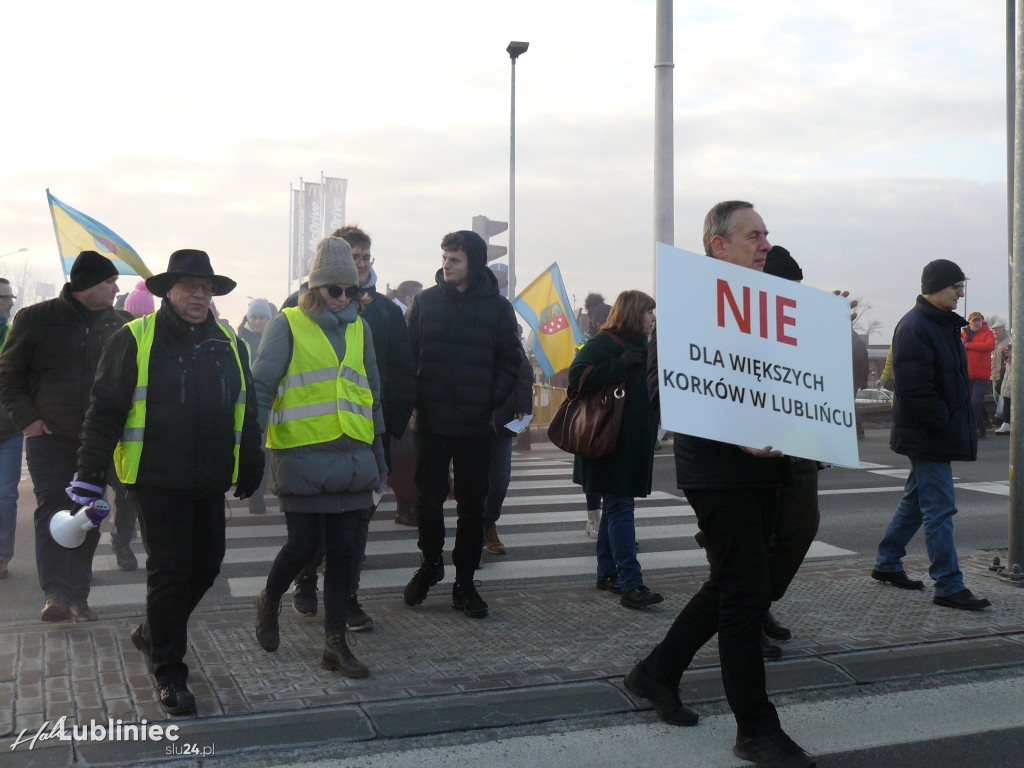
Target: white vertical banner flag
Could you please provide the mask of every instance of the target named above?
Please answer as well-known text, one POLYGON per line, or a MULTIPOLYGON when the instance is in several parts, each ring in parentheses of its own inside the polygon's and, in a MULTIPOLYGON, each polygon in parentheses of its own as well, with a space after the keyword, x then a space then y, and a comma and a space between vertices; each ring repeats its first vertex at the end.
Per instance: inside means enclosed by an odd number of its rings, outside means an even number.
POLYGON ((854 408, 849 300, 818 289, 659 243, 657 247, 657 281, 658 373, 663 427, 672 431, 755 448, 770 446, 786 454, 853 467, 859 466, 854 408))
POLYGON ((302 195, 301 190, 291 188, 291 236, 290 240, 291 252, 289 256, 290 262, 289 274, 291 279, 296 280, 301 279, 305 273, 303 272, 304 236, 303 238, 302 195))
POLYGON ((323 181, 324 187, 324 236, 329 235, 339 228, 344 226, 346 222, 345 209, 347 189, 347 179, 325 177, 323 181))
POLYGON ((303 182, 302 187, 303 211, 303 230, 302 275, 308 274, 311 265, 316 252, 316 248, 323 235, 323 205, 322 184, 303 182))

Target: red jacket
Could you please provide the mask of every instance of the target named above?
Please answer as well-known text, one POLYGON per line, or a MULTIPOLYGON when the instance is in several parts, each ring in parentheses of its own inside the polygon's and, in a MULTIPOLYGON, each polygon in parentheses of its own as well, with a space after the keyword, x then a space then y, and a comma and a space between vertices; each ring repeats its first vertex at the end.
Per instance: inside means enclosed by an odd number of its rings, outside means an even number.
POLYGON ((972 333, 969 326, 962 332, 967 358, 969 379, 976 379, 989 380, 991 373, 991 355, 996 343, 994 334, 984 322, 978 332, 972 333))

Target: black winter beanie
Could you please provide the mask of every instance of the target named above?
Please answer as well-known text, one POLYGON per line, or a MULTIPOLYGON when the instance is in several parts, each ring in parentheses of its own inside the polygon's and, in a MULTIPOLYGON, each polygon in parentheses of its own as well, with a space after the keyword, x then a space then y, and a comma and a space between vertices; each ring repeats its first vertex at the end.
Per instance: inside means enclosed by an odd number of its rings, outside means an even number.
POLYGON ((74 292, 83 291, 119 274, 117 268, 111 260, 97 252, 89 250, 81 252, 75 260, 70 270, 69 277, 69 291, 74 292))

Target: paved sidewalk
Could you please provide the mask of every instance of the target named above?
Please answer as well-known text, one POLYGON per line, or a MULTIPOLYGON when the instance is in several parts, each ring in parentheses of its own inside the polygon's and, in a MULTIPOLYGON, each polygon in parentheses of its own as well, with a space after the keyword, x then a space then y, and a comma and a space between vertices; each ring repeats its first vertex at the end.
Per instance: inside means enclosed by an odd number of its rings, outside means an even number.
MULTIPOLYGON (((696 590, 707 569, 691 568, 668 578, 660 574, 649 586, 665 594, 666 602, 642 613, 623 609, 610 594, 596 591, 590 578, 552 584, 488 588, 486 566, 479 574, 492 616, 474 621, 451 609, 449 593, 437 588, 415 610, 403 606, 398 591, 364 597, 363 606, 376 620, 375 630, 357 635, 355 653, 372 671, 368 680, 349 680, 318 667, 323 640, 321 620, 297 616, 287 604, 282 615, 282 643, 277 654, 265 654, 254 641, 252 608, 197 612, 190 625, 190 685, 198 700, 199 717, 169 720, 160 708, 142 656, 130 643, 129 630, 138 619, 110 618, 88 625, 26 623, 0 627, 0 737, 0 766, 95 765, 166 758, 169 742, 43 740, 10 748, 23 729, 25 740, 66 716, 65 724, 161 722, 181 726, 181 741, 220 755, 248 747, 400 737, 647 709, 622 690, 621 676, 660 639, 688 597, 696 590)), ((993 600, 993 609, 976 613, 934 607, 930 590, 906 592, 870 580, 871 560, 855 556, 806 563, 775 614, 795 631, 782 660, 768 664, 770 687, 776 691, 851 686, 891 679, 1024 664, 1024 589, 990 575, 991 553, 963 553, 961 562, 969 587, 993 600)), ((705 701, 723 698, 717 670, 717 648, 713 642, 699 653, 683 681, 683 701, 705 701)), ((908 557, 908 572, 925 574, 926 561, 908 557)))

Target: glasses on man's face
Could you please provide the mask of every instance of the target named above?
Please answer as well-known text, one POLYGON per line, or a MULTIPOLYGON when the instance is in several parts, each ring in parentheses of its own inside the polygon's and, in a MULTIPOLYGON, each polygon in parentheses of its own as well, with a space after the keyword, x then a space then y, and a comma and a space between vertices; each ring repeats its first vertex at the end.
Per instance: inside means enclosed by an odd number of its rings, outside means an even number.
POLYGON ((357 256, 353 256, 354 263, 358 265, 361 264, 369 266, 373 264, 374 260, 371 256, 367 255, 361 255, 357 256))
POLYGON ((12 301, 16 300, 16 296, 12 294, 0 294, 0 300, 8 300, 12 301))
POLYGON ((959 283, 951 286, 957 294, 964 294, 966 287, 965 283, 959 283))
POLYGON ((207 282, 192 280, 182 280, 178 283, 186 293, 191 295, 199 293, 211 296, 213 295, 213 289, 212 282, 207 282))
POLYGON ((328 286, 327 291, 331 298, 340 298, 343 294, 350 299, 355 298, 361 289, 357 286, 352 286, 344 287, 334 285, 336 286, 328 286))

